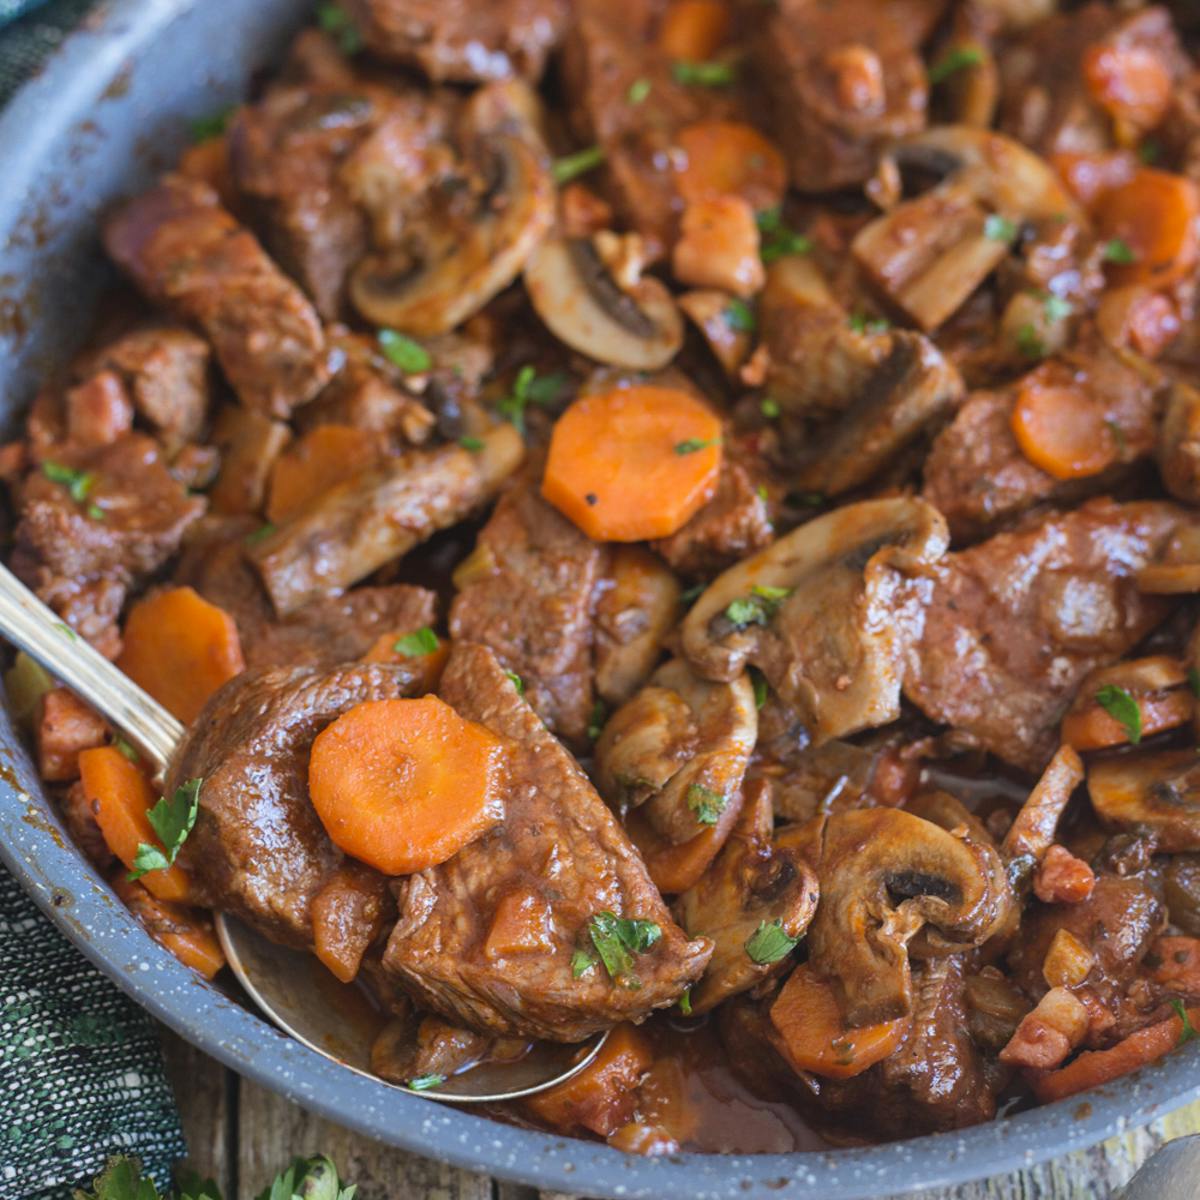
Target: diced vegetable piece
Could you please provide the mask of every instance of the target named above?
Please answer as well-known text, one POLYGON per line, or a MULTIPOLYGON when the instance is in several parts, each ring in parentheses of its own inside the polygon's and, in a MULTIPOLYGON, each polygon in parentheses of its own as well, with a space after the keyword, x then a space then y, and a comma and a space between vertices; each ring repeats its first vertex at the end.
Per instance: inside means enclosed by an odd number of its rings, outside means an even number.
POLYGON ((565 1133, 583 1128, 607 1137, 629 1121, 637 1106, 636 1088, 653 1061, 653 1052, 645 1035, 629 1024, 621 1024, 614 1028, 594 1061, 572 1078, 527 1099, 526 1105, 536 1118, 565 1133))
POLYGON ((678 281, 699 287, 713 287, 746 299, 761 290, 765 281, 765 273, 759 251, 759 233, 753 211, 745 201, 735 196, 723 196, 689 203, 682 218, 681 235, 672 252, 672 270, 678 281))
POLYGON ((1153 128, 1161 121, 1171 103, 1172 89, 1171 76, 1161 57, 1148 47, 1136 45, 1121 45, 1100 43, 1091 47, 1085 52, 1082 63, 1084 78, 1094 99, 1114 117, 1146 130, 1153 128))
POLYGON ((330 424, 318 426, 290 445, 275 461, 271 476, 267 514, 269 521, 278 523, 286 520, 311 500, 370 465, 379 457, 379 436, 367 430, 347 425, 330 424))
POLYGON ((1129 151, 1114 151, 1102 153, 1059 152, 1051 156, 1051 162, 1073 195, 1086 207, 1091 208, 1104 192, 1129 182, 1139 168, 1137 157, 1129 151))
POLYGON ((709 59, 721 46, 729 30, 731 15, 728 0, 671 0, 663 16, 658 35, 659 47, 667 57, 684 62, 701 62, 709 59))
POLYGON ((845 1023, 833 985, 817 976, 809 964, 803 964, 794 970, 770 1009, 770 1019, 780 1038, 780 1048, 795 1069, 834 1079, 847 1079, 859 1074, 889 1055, 899 1046, 908 1030, 910 1018, 900 1018, 853 1029, 845 1023))
MULTIPOLYGON (((143 772, 113 745, 84 750, 79 756, 80 774, 84 792, 105 841, 112 853, 129 869, 133 869, 140 845, 159 846, 159 840, 146 814, 157 800, 143 772)), ((190 891, 187 873, 176 864, 168 868, 146 872, 139 881, 159 900, 183 902, 189 898, 190 891)))
POLYGON ((1044 386, 1034 373, 1023 382, 1011 418, 1012 430, 1022 452, 1029 461, 1055 478, 1065 480, 1095 475, 1113 464, 1119 456, 1119 444, 1102 407, 1080 389, 1067 386, 1044 386))
POLYGON ((1200 216, 1200 188, 1183 176, 1144 167, 1127 183, 1104 193, 1096 205, 1096 218, 1101 238, 1107 240, 1117 239, 1129 248, 1133 262, 1113 263, 1108 268, 1111 279, 1118 284, 1148 283, 1161 287, 1177 281, 1187 275, 1195 266, 1200 249, 1197 221, 1200 216))
POLYGON ((507 774, 507 749, 499 738, 482 726, 461 717, 436 696, 364 702, 347 711, 315 738, 309 764, 309 789, 312 802, 332 841, 342 850, 388 875, 407 875, 444 862, 504 819, 503 792, 507 774))
POLYGON ((676 187, 685 203, 696 203, 727 196, 736 196, 746 201, 755 212, 775 210, 783 200, 787 179, 786 163, 776 146, 752 125, 732 121, 709 120, 683 127, 674 141, 680 153, 676 166, 676 187))
POLYGON ((497 905, 484 946, 484 956, 493 959, 529 953, 543 953, 554 948, 553 921, 549 903, 537 892, 528 888, 518 888, 502 897, 497 905))
POLYGON ((1083 982, 1095 964, 1095 954, 1064 926, 1057 930, 1043 962, 1043 977, 1051 988, 1077 986, 1083 982))
POLYGON ((136 915, 152 938, 172 953, 182 962, 206 979, 212 979, 224 966, 226 961, 209 916, 201 910, 158 898, 143 886, 146 877, 138 882, 119 877, 111 882, 120 900, 136 915))
POLYGON ((704 403, 685 391, 651 386, 639 386, 583 396, 572 404, 554 426, 542 488, 542 495, 589 536, 599 541, 633 542, 669 536, 682 527, 715 492, 722 459, 721 422, 704 403))
POLYGON ((1088 1029, 1088 1013, 1082 1002, 1064 986, 1052 987, 1041 999, 1033 1010, 1023 1018, 1012 1038, 1000 1053, 999 1058, 1004 1063, 1043 1070, 1058 1066, 1083 1039, 1088 1029))
POLYGON ((1200 939, 1180 936, 1165 936, 1159 938, 1152 948, 1151 956, 1160 962, 1153 972, 1153 978, 1166 989, 1192 997, 1200 997, 1200 939))
POLYGON ((124 648, 116 663, 122 671, 187 725, 195 720, 214 691, 246 668, 236 624, 225 611, 204 599, 189 586, 169 589, 139 600, 130 610, 124 630, 124 648))
POLYGON ((368 871, 352 860, 346 860, 324 883, 312 902, 311 908, 314 955, 341 983, 351 983, 357 976, 363 956, 381 929, 388 908, 385 904, 386 882, 378 874, 368 871))
POLYGON ((68 782, 79 777, 78 759, 80 751, 105 744, 109 728, 104 719, 90 707, 65 688, 54 688, 44 694, 38 706, 34 723, 34 732, 39 772, 42 778, 51 782, 68 782))
POLYGON ((1033 893, 1045 903, 1080 903, 1091 895, 1095 885, 1095 876, 1090 866, 1060 845, 1051 845, 1035 871, 1033 893))
MULTIPOLYGON (((1046 1074, 1031 1077, 1030 1082, 1039 1101, 1049 1103, 1119 1078, 1164 1056, 1180 1044, 1185 1028, 1181 1016, 1172 1017, 1133 1033, 1110 1049, 1098 1051, 1086 1051, 1064 1067, 1046 1074)), ((1186 1009, 1188 1020, 1193 1026, 1200 1022, 1200 1008, 1186 1009)))

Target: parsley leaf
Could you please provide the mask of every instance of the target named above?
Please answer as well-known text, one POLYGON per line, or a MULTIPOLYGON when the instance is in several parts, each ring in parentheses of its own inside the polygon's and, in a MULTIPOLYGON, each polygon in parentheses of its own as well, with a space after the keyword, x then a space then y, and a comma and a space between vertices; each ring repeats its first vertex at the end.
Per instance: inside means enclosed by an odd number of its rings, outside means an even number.
POLYGON ((984 226, 985 237, 992 240, 1010 243, 1014 240, 1018 232, 1016 224, 1012 221, 996 213, 992 213, 987 216, 984 226))
POLYGON ((760 403, 760 409, 764 417, 771 420, 778 418, 781 414, 781 409, 778 401, 771 397, 764 397, 760 403))
POLYGON ((678 1001, 678 1006, 681 1012, 685 1016, 692 1016, 691 989, 690 987, 683 992, 678 1001))
POLYGON ((394 365, 407 374, 419 374, 429 371, 433 364, 432 358, 427 349, 414 339, 395 330, 384 328, 377 333, 377 341, 385 357, 394 365))
POLYGON ((683 591, 680 595, 680 602, 686 606, 691 606, 707 588, 707 584, 702 582, 691 586, 683 591))
POLYGON ((952 49, 928 69, 928 79, 931 84, 941 83, 959 70, 980 64, 983 60, 982 52, 976 47, 957 47, 952 49))
POLYGON ((759 668, 751 666, 748 670, 753 689, 756 708, 761 711, 768 699, 769 689, 765 676, 759 668))
POLYGON ((565 373, 559 371, 539 377, 533 365, 526 364, 517 373, 510 393, 498 402, 497 410, 523 434, 525 430, 525 411, 530 403, 545 406, 554 402, 567 384, 568 378, 565 373))
POLYGON ((590 741, 595 741, 600 737, 608 717, 607 707, 602 699, 597 698, 592 707, 586 732, 590 741))
POLYGON ((113 741, 113 745, 125 758, 134 763, 140 763, 140 757, 137 751, 131 743, 119 735, 115 735, 113 741))
POLYGON ((776 207, 758 212, 756 218, 761 240, 760 249, 760 257, 765 264, 770 264, 786 256, 808 254, 812 248, 811 240, 803 235, 793 230, 784 223, 780 209, 776 207))
POLYGON ((775 615, 783 603, 791 593, 792 589, 759 585, 755 585, 750 596, 736 599, 727 606, 724 616, 739 629, 743 629, 750 625, 766 625, 775 615))
POLYGON ((1114 685, 1105 685, 1096 692, 1095 699, 1107 713, 1115 719, 1125 728, 1130 744, 1135 745, 1140 743, 1142 735, 1142 716, 1140 708, 1133 696, 1124 688, 1114 685))
POLYGON ((632 83, 627 92, 627 102, 632 105, 641 105, 649 95, 652 87, 650 80, 645 78, 639 78, 632 83))
POLYGON ((598 145, 592 146, 554 160, 551 170, 555 183, 561 186, 598 167, 605 161, 605 151, 598 145))
POLYGON ((200 143, 222 135, 226 130, 230 117, 236 110, 236 105, 231 105, 220 111, 192 120, 189 126, 193 142, 200 143))
POLYGON ((1183 1045, 1192 1040, 1200 1038, 1200 1033, 1192 1024, 1187 1010, 1182 1001, 1177 998, 1170 1001, 1170 1006, 1182 1022, 1182 1027, 1177 1045, 1183 1045))
POLYGON ((1028 358, 1041 358, 1045 356, 1046 349, 1041 337, 1032 324, 1024 324, 1018 328, 1016 335, 1017 348, 1022 355, 1028 358))
POLYGON ((463 436, 458 439, 459 446, 473 453, 480 451, 484 448, 484 443, 480 438, 469 436, 463 436))
POLYGON ((106 512, 96 504, 93 503, 88 505, 86 511, 89 518, 98 521, 104 521, 106 518, 106 512))
POLYGON ((244 538, 244 543, 252 545, 257 544, 265 540, 269 537, 276 531, 276 527, 273 523, 267 522, 254 531, 249 534, 244 538))
POLYGON ((348 56, 352 56, 362 49, 362 35, 349 15, 337 3, 327 2, 319 5, 316 14, 319 27, 334 37, 342 53, 348 56))
POLYGON ((689 809, 694 813, 699 824, 709 826, 715 825, 727 806, 727 798, 721 793, 698 784, 692 784, 687 788, 686 801, 689 809))
POLYGON ((60 622, 55 622, 53 628, 60 633, 70 641, 74 642, 78 640, 78 636, 74 630, 67 624, 60 622))
POLYGON ((121 1156, 110 1159, 101 1173, 93 1179, 93 1192, 76 1189, 73 1193, 75 1200, 161 1200, 151 1179, 141 1177, 141 1165, 137 1159, 121 1156))
POLYGON ((605 910, 596 914, 589 920, 587 928, 592 943, 610 977, 615 980, 626 979, 631 986, 638 986, 639 982, 632 973, 634 955, 643 953, 650 949, 661 936, 661 926, 651 921, 618 917, 610 911, 605 910))
POLYGON ((596 966, 599 960, 591 952, 581 949, 575 949, 571 961, 572 977, 578 979, 596 966))
POLYGON ((1194 667, 1190 667, 1187 671, 1187 679, 1188 685, 1194 696, 1200 698, 1200 670, 1194 667))
POLYGON ((848 324, 853 331, 862 334, 866 333, 873 334, 886 332, 890 327, 890 322, 884 318, 870 318, 864 313, 854 313, 848 319, 848 324))
POLYGON ((745 301, 739 298, 732 298, 723 312, 725 322, 729 328, 737 332, 753 333, 756 329, 757 323, 755 313, 745 301))
POLYGON ((150 870, 166 869, 174 863, 180 849, 194 826, 198 812, 202 780, 194 777, 178 787, 170 798, 162 797, 147 813, 147 818, 162 844, 163 850, 144 843, 138 844, 133 869, 126 878, 136 880, 150 870))
POLYGON ((717 444, 717 439, 705 439, 691 438, 674 444, 674 452, 678 455, 682 456, 694 453, 717 444))
POLYGON ((308 1159, 296 1158, 288 1169, 275 1178, 271 1186, 258 1195, 257 1200, 352 1200, 357 1190, 357 1185, 341 1188, 336 1168, 330 1159, 324 1156, 318 1156, 308 1159))
POLYGON ((222 1200, 222 1193, 213 1179, 202 1179, 194 1170, 185 1170, 177 1173, 177 1180, 180 1192, 180 1200, 222 1200))
POLYGON ((772 923, 761 922, 756 930, 745 943, 744 948, 751 960, 761 965, 774 963, 782 959, 794 949, 801 938, 792 938, 782 929, 782 921, 778 919, 772 923))
POLYGON ((1073 305, 1063 297, 1048 292, 1044 299, 1044 310, 1047 320, 1054 323, 1064 320, 1073 314, 1073 305))
POLYGON ((54 461, 46 460, 42 465, 42 473, 46 478, 67 488, 73 501, 82 502, 87 498, 95 482, 95 473, 78 470, 54 461))
POLYGON ((439 1074, 431 1073, 410 1079, 406 1085, 409 1090, 416 1091, 423 1091, 435 1088, 445 1082, 446 1076, 439 1074))
POLYGON ((736 70, 733 64, 715 61, 675 61, 672 66, 672 73, 675 81, 681 84, 710 87, 722 87, 731 85, 736 79, 736 70))
POLYGON ((1162 150, 1161 145, 1153 139, 1147 139, 1140 144, 1137 150, 1137 156, 1144 165, 1152 165, 1158 161, 1161 156, 1162 150))
POLYGON ((1116 264, 1129 264, 1137 261, 1137 255, 1124 239, 1114 238, 1105 243, 1102 249, 1102 260, 1116 264))
POLYGON ((505 674, 513 685, 519 696, 524 696, 525 692, 525 683, 519 674, 511 671, 505 671, 505 674))
POLYGON ((393 645, 393 649, 396 653, 409 657, 416 657, 431 653, 439 648, 440 642, 435 632, 430 627, 426 626, 398 639, 393 645))

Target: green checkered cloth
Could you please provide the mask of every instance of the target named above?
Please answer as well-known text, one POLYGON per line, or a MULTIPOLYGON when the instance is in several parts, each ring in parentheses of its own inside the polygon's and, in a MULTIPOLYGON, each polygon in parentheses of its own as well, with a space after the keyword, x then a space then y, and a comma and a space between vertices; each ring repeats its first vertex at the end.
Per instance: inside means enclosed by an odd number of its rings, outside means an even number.
MULTIPOLYGON (((163 1190, 170 1181, 172 1165, 184 1156, 185 1147, 178 1115, 164 1072, 161 1050, 152 1020, 81 956, 27 898, 16 881, 0 866, 0 1200, 66 1200, 73 1186, 90 1182, 113 1153, 137 1155, 163 1190)), ((30 73, 37 69, 91 5, 91 0, 0 0, 0 26, 19 18, 0 33, 0 104, 4 103, 30 73)))

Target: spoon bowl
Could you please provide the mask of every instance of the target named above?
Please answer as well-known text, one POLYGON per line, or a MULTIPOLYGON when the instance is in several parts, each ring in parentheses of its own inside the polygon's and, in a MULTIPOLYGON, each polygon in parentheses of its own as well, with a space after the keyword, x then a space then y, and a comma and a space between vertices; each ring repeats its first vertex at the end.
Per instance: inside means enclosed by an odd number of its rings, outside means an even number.
MULTIPOLYGON (((311 955, 272 943, 243 922, 219 912, 214 914, 217 932, 230 967, 248 996, 276 1025, 309 1048, 360 1073, 376 1078, 368 1067, 372 1033, 368 1001, 355 988, 337 983, 311 955)), ((0 635, 18 647, 105 717, 138 747, 162 779, 187 732, 177 719, 65 624, 6 568, 0 565, 0 635)), ((528 1055, 514 1062, 481 1063, 427 1090, 402 1089, 430 1098, 456 1103, 496 1103, 533 1094, 567 1080, 593 1061, 608 1035, 604 1033, 582 1044, 536 1043, 528 1055)))

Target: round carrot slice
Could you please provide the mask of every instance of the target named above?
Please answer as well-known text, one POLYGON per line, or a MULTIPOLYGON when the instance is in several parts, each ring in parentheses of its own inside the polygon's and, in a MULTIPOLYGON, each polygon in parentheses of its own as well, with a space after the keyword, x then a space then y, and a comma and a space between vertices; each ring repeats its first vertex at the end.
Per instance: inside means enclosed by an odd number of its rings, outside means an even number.
POLYGON ((1083 57, 1083 74, 1093 98, 1114 117, 1125 120, 1142 129, 1151 129, 1161 121, 1170 105, 1172 96, 1172 78, 1161 57, 1148 47, 1098 44, 1089 48, 1083 57))
POLYGON ((659 47, 669 58, 691 62, 707 60, 720 48, 728 33, 732 20, 728 0, 672 0, 664 13, 658 39, 659 47))
POLYGON ((364 702, 347 711, 318 735, 311 750, 308 781, 311 801, 330 838, 342 851, 389 875, 406 875, 440 864, 504 819, 503 790, 507 772, 507 747, 487 728, 458 716, 454 709, 433 695, 419 699, 395 699, 364 702))
POLYGON ((573 403, 554 426, 542 488, 542 495, 595 541, 632 542, 668 536, 683 526, 714 493, 722 459, 720 420, 704 403, 685 391, 652 386, 641 386, 584 396, 573 403))
POLYGON ((1028 379, 1021 389, 1011 417, 1011 427, 1022 453, 1033 464, 1059 480, 1087 477, 1098 473, 1116 461, 1119 451, 1118 440, 1107 422, 1104 411, 1083 392, 1070 386, 1049 386, 1028 379))
POLYGON ((818 977, 807 963, 794 970, 771 1007, 769 1017, 780 1039, 780 1048, 795 1069, 835 1079, 847 1079, 859 1074, 889 1055, 898 1047, 910 1023, 909 1017, 856 1028, 846 1026, 832 984, 818 977))
POLYGON ((214 691, 245 668, 237 625, 224 610, 206 601, 190 587, 168 589, 137 602, 129 612, 124 631, 124 644, 116 666, 186 725, 194 721, 214 691))
POLYGON ((1111 279, 1117 284, 1150 283, 1158 287, 1177 281, 1192 270, 1200 256, 1200 240, 1197 233, 1197 223, 1200 218, 1200 189, 1190 180, 1180 175, 1152 169, 1139 169, 1129 182, 1104 192, 1097 201, 1095 214, 1101 237, 1107 240, 1117 257, 1111 259, 1108 270, 1111 279))
POLYGON ((714 120, 700 122, 684 127, 677 136, 676 145, 682 153, 678 159, 676 184, 679 194, 686 203, 697 203, 725 196, 737 196, 745 200, 757 211, 769 210, 780 205, 786 188, 787 171, 783 157, 773 143, 751 125, 731 121, 714 120))

